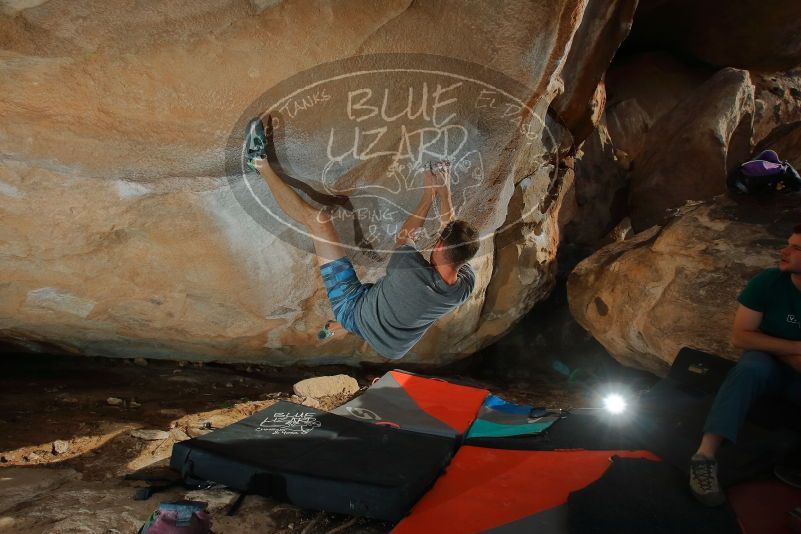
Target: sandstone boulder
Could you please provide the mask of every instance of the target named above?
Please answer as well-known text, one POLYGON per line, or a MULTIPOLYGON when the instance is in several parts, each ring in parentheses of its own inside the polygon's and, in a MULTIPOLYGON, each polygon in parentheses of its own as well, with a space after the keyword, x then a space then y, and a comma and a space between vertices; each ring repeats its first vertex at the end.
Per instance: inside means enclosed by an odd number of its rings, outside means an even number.
POLYGON ((754 150, 754 155, 758 154, 764 150, 770 149, 776 151, 780 158, 787 161, 797 170, 801 169, 801 121, 794 122, 782 125, 774 129, 754 150))
POLYGON ((627 203, 627 174, 624 164, 618 160, 612 140, 607 130, 605 121, 603 120, 583 144, 575 165, 575 192, 573 196, 575 203, 575 212, 563 232, 563 241, 584 246, 592 247, 613 228, 626 215, 627 203))
POLYGON ((783 125, 801 120, 801 69, 794 69, 786 72, 766 73, 752 72, 751 77, 755 87, 754 143, 758 144, 764 139, 776 128, 783 125))
POLYGON ((635 10, 637 6, 637 0, 589 0, 579 27, 573 40, 566 63, 560 74, 565 86, 565 92, 554 101, 554 107, 564 124, 572 133, 576 144, 581 143, 597 125, 606 103, 605 90, 602 79, 617 50, 630 31, 635 10))
POLYGON ((564 200, 573 189, 574 179, 573 162, 569 159, 563 161, 564 168, 560 168, 555 179, 547 168, 538 170, 517 184, 510 201, 506 220, 494 243, 496 250, 492 267, 493 277, 487 287, 476 336, 464 338, 473 351, 481 347, 476 342, 481 339, 495 341, 508 331, 508 317, 513 316, 521 317, 538 302, 544 300, 553 288, 557 266, 556 257, 561 229, 573 216, 572 206, 564 200))
MULTIPOLYGON (((484 238, 480 257, 473 262, 478 284, 471 299, 431 330, 406 360, 437 365, 460 358, 503 333, 551 288, 559 227, 548 219, 559 212, 565 170, 558 157, 570 147, 570 134, 545 116, 562 87, 559 77, 587 4, 583 1, 478 3, 389 1, 365 7, 359 2, 287 3, 235 0, 132 8, 124 2, 80 0, 67 10, 57 1, 6 3, 0 16, 0 115, 0 218, 0 337, 32 350, 60 350, 75 354, 191 360, 260 361, 277 365, 380 361, 375 352, 353 335, 318 344, 317 331, 332 316, 308 238, 295 228, 266 225, 238 195, 248 188, 261 213, 279 211, 265 186, 229 172, 243 121, 277 103, 268 101, 283 82, 328 80, 346 60, 351 67, 379 54, 414 55, 438 65, 472 65, 465 74, 523 88, 517 110, 490 91, 452 104, 460 112, 485 106, 485 116, 462 124, 472 142, 459 155, 466 171, 461 186, 460 215, 479 226, 484 238), (510 125, 502 133, 486 120, 491 111, 510 125), (494 235, 507 220, 517 229, 513 239, 494 235), (506 216, 516 209, 525 225, 506 216), (507 250, 497 255, 499 239, 507 250)), ((383 159, 359 159, 374 139, 326 144, 331 127, 376 133, 379 126, 344 120, 348 95, 366 87, 346 81, 286 102, 276 116, 283 120, 281 158, 289 176, 304 177, 318 172, 327 148, 351 159, 328 168, 332 180, 310 179, 302 190, 321 204, 352 190, 404 184, 400 207, 417 202, 413 181, 401 181, 383 159)), ((352 218, 337 223, 344 239, 359 247, 356 270, 366 283, 382 276, 387 254, 364 245, 373 228, 352 218)), ((581 46, 614 49, 604 28, 584 36, 581 46)), ((385 86, 406 89, 398 75, 376 72, 375 98, 385 86)), ((373 147, 379 151, 408 141, 397 127, 373 147)), ((405 100, 396 94, 383 111, 387 116, 402 112, 405 100)), ((420 115, 408 121, 409 132, 432 126, 420 115)), ((378 201, 367 198, 364 207, 374 209, 378 201)), ((569 92, 577 78, 566 76, 569 92)))
POLYGON ((789 194, 761 200, 750 197, 718 197, 713 201, 686 206, 662 228, 654 227, 627 240, 605 247, 580 263, 571 274, 568 283, 568 295, 571 312, 578 322, 586 329, 620 362, 664 375, 681 347, 688 346, 737 360, 739 353, 730 343, 731 327, 736 305, 736 296, 750 278, 762 270, 778 265, 778 252, 801 217, 801 195, 789 194))
POLYGON ((315 377, 302 380, 293 385, 293 392, 300 397, 304 397, 316 399, 329 396, 340 395, 352 395, 359 391, 359 387, 357 381, 351 376, 339 374, 341 375, 315 377))
POLYGON ((637 161, 644 146, 646 134, 652 125, 685 99, 699 86, 715 73, 710 69, 689 65, 664 52, 646 52, 616 60, 606 75, 607 108, 605 113, 607 126, 615 149, 624 151, 631 160, 637 161))
POLYGON ((652 119, 643 109, 636 99, 631 98, 617 103, 607 109, 605 113, 607 134, 610 138, 610 146, 625 155, 629 162, 634 163, 641 153, 645 143, 646 135, 652 124, 652 119), (614 143, 612 143, 612 135, 614 135, 614 143))
POLYGON ((748 158, 752 148, 751 142, 754 110, 753 87, 747 70, 723 69, 696 89, 693 93, 654 124, 645 139, 643 151, 632 173, 629 203, 632 226, 637 232, 663 221, 669 209, 677 208, 689 200, 705 200, 725 191, 727 174, 734 167, 748 158))

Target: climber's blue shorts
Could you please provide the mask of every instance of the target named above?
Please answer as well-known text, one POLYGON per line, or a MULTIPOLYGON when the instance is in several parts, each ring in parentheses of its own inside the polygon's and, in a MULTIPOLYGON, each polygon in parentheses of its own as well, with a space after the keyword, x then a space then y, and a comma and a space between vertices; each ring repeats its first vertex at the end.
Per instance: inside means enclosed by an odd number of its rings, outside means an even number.
POLYGON ((356 303, 369 289, 374 284, 362 284, 359 280, 350 259, 346 256, 320 266, 320 271, 336 320, 348 331, 363 337, 356 326, 354 319, 354 311, 356 303))

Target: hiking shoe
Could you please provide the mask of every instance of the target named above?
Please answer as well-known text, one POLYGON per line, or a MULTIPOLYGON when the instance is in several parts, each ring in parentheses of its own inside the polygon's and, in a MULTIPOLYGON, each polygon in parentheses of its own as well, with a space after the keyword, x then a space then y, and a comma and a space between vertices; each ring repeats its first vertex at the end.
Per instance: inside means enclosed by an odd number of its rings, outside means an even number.
POLYGON ((801 468, 788 465, 775 465, 774 472, 775 476, 781 481, 796 488, 801 488, 801 468))
POLYGON ((725 496, 720 487, 718 479, 718 466, 716 460, 712 459, 696 454, 691 458, 690 467, 690 488, 693 495, 701 504, 711 507, 722 505, 725 501, 725 496))
POLYGON ((253 160, 257 158, 264 158, 266 154, 266 135, 264 125, 260 117, 256 117, 249 122, 245 132, 246 163, 249 168, 256 170, 253 164, 253 160))

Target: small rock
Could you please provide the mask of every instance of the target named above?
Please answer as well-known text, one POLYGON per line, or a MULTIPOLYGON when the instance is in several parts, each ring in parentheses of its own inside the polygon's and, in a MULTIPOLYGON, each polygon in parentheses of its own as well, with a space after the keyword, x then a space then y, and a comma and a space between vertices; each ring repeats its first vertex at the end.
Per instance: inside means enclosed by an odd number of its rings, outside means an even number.
POLYGON ((129 407, 133 408, 137 408, 141 407, 141 404, 135 401, 136 400, 131 400, 129 403, 129 407))
POLYGON ((317 409, 321 409, 321 404, 316 398, 312 397, 306 397, 301 403, 302 405, 310 407, 317 409))
POLYGON ((321 408, 321 404, 320 404, 319 400, 313 397, 303 397, 296 395, 292 395, 289 400, 293 403, 315 408, 321 408))
POLYGON ((211 430, 207 429, 191 427, 187 429, 187 434, 191 437, 197 437, 205 435, 211 432, 211 430))
POLYGON ((130 435, 137 438, 149 441, 164 440, 170 437, 170 435, 168 432, 161 430, 150 430, 138 429, 130 432, 130 435))
POLYGON ((74 397, 70 396, 66 394, 61 394, 56 397, 56 400, 61 403, 66 404, 78 404, 78 399, 74 397))
POLYGON ((189 362, 187 361, 179 361, 178 364, 180 367, 184 367, 188 365, 189 362))
POLYGON ((190 439, 190 436, 181 428, 176 427, 170 431, 170 435, 174 440, 178 442, 183 441, 190 439))
POLYGON ((186 500, 206 502, 208 506, 207 511, 212 514, 220 512, 224 510, 232 504, 238 498, 239 494, 226 489, 218 488, 213 489, 195 490, 186 493, 184 497, 186 500))
POLYGON ((108 397, 106 401, 108 405, 115 406, 119 406, 123 404, 124 402, 122 399, 114 397, 108 397))
POLYGON ((141 358, 135 358, 133 361, 134 364, 140 366, 144 367, 148 365, 147 359, 139 357, 141 358))
POLYGON ((26 461, 31 462, 39 460, 41 456, 35 452, 32 452, 27 455, 24 458, 26 461))
POLYGON ((56 455, 66 453, 69 449, 70 445, 68 441, 60 440, 55 440, 52 445, 52 453, 56 455))
POLYGON ((225 385, 226 388, 233 388, 233 383, 229 382, 228 381, 225 385))
POLYGON ((335 395, 352 395, 359 391, 359 387, 356 379, 347 375, 341 374, 339 375, 315 377, 303 380, 294 384, 293 389, 296 394, 301 397, 311 397, 318 398, 335 395))

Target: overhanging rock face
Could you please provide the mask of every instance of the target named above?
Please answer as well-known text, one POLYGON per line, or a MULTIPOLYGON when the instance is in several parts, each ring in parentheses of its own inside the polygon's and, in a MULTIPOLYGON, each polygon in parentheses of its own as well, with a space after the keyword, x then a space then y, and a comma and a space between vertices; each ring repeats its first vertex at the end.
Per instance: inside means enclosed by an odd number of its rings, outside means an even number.
MULTIPOLYGON (((78 1, 66 8, 57 1, 6 3, 0 16, 0 154, 0 337, 33 348, 58 347, 75 354, 262 362, 274 364, 377 361, 378 355, 352 335, 318 344, 317 330, 332 316, 307 236, 291 227, 265 223, 240 194, 248 187, 254 204, 275 213, 270 195, 239 168, 232 172, 232 143, 247 115, 292 81, 321 79, 318 71, 359 56, 426 57, 440 67, 412 77, 394 72, 370 79, 353 77, 283 102, 277 112, 285 127, 281 154, 288 173, 304 180, 307 192, 342 196, 375 184, 399 197, 352 201, 373 215, 390 200, 408 210, 416 203, 414 187, 387 174, 389 156, 364 159, 364 148, 376 139, 337 136, 330 145, 330 131, 388 128, 373 150, 400 152, 405 133, 428 129, 441 136, 452 110, 470 141, 447 155, 480 169, 478 188, 461 199, 460 216, 478 225, 484 238, 479 256, 473 262, 478 284, 471 299, 433 327, 406 360, 441 364, 462 357, 501 335, 552 287, 560 205, 573 174, 561 159, 571 142, 569 133, 546 112, 564 83, 593 88, 603 69, 573 69, 565 81, 559 79, 587 5, 583 0, 561 0, 552 2, 441 3, 383 2, 364 10, 362 4, 245 1, 203 2, 132 8, 127 3, 78 1), (517 87, 516 127, 497 128, 488 111, 474 111, 483 88, 517 87), (454 102, 433 114, 434 91, 457 73, 464 79, 454 102), (418 97, 427 82, 429 115, 400 114, 411 86, 418 97), (348 95, 367 88, 375 90, 357 115, 348 95), (393 89, 387 110, 380 109, 381 88, 393 89), (383 113, 359 123, 372 105, 383 113), (394 182, 406 185, 400 193, 388 186, 394 182)), ((354 255, 360 277, 371 282, 381 275, 387 256, 371 237, 370 221, 354 218, 338 224, 354 255)), ((423 154, 418 138, 405 163, 435 158, 435 147, 423 154)), ((608 55, 616 48, 608 33, 601 32, 608 55)), ((591 48, 593 31, 583 35, 582 44, 591 48)), ((387 225, 401 224, 402 208, 387 225)))

